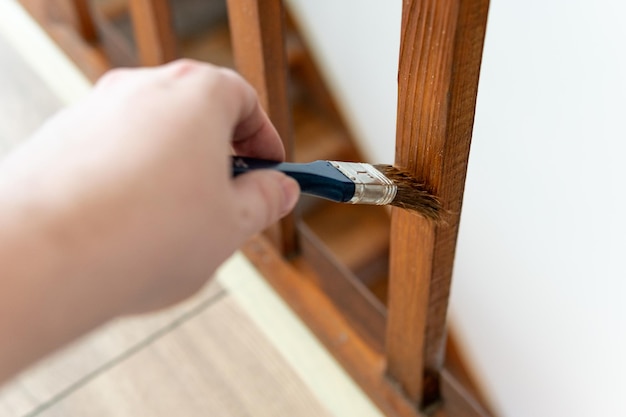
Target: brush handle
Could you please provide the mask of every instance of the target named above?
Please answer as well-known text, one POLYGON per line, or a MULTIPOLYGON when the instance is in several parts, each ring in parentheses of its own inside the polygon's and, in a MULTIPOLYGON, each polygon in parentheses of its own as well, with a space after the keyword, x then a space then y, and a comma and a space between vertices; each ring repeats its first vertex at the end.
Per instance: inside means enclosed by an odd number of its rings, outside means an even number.
POLYGON ((254 170, 263 169, 277 170, 293 178, 299 183, 302 193, 319 197, 338 202, 346 202, 351 200, 355 192, 355 183, 339 171, 327 161, 317 161, 309 163, 284 163, 253 158, 233 156, 232 163, 233 176, 237 176, 254 170))

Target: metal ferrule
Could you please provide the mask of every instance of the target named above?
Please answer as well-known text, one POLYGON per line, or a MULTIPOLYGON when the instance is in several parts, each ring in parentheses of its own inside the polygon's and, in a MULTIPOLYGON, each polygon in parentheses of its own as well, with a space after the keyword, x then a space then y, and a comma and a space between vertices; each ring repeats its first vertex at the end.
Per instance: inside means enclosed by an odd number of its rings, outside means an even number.
POLYGON ((328 161, 338 170, 354 182, 355 186, 355 192, 353 198, 347 203, 357 204, 386 205, 392 202, 396 196, 397 188, 396 184, 371 165, 364 163, 357 163, 328 161))

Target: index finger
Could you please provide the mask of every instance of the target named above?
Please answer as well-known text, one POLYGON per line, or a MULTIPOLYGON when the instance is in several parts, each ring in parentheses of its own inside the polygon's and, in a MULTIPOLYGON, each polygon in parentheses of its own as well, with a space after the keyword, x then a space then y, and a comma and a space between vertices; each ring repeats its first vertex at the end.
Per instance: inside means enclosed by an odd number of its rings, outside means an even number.
POLYGON ((233 70, 191 60, 180 60, 163 66, 162 72, 167 80, 187 80, 186 84, 194 97, 201 97, 204 110, 212 112, 222 122, 221 127, 226 129, 225 133, 233 149, 238 155, 280 161, 284 160, 285 152, 279 135, 266 114, 261 107, 255 90, 246 80, 233 70))
POLYGON ((282 141, 277 131, 261 106, 256 92, 253 87, 238 74, 232 70, 222 69, 223 74, 230 84, 231 98, 234 102, 237 113, 231 140, 233 149, 238 155, 280 161, 284 160, 285 153, 282 141))
POLYGON ((266 114, 261 107, 256 95, 253 90, 253 98, 254 102, 251 106, 252 109, 247 114, 243 114, 233 133, 232 145, 237 155, 280 161, 285 160, 285 153, 282 141, 277 131, 266 114))

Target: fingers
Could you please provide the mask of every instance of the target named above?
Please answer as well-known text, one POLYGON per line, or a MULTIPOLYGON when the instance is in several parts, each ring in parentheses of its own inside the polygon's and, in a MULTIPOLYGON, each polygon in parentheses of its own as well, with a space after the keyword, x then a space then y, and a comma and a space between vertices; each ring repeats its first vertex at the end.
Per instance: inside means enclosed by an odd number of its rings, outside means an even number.
POLYGON ((207 63, 186 59, 181 59, 161 66, 133 68, 120 67, 109 70, 97 81, 94 87, 97 89, 107 88, 112 88, 124 83, 133 82, 153 82, 157 80, 162 81, 179 79, 193 72, 204 71, 204 76, 211 76, 211 72, 219 72, 220 68, 207 63))
POLYGON ((276 130, 260 104, 255 90, 239 74, 227 69, 221 69, 223 78, 221 85, 227 91, 227 95, 231 99, 235 116, 232 137, 232 147, 238 155, 283 161, 285 154, 282 142, 276 130))
POLYGON ((265 159, 269 160, 282 161, 285 159, 285 153, 282 141, 275 128, 258 102, 254 95, 255 105, 253 110, 242 118, 237 126, 233 135, 233 148, 238 155, 265 159))
POLYGON ((183 59, 158 67, 133 69, 121 68, 110 71, 97 82, 95 90, 129 88, 152 83, 156 83, 186 91, 189 107, 200 113, 207 114, 214 112, 222 113, 221 121, 229 125, 230 134, 227 140, 230 140, 234 150, 238 155, 274 160, 284 160, 285 154, 281 139, 268 117, 261 107, 255 90, 238 74, 231 70, 187 59, 183 59))
POLYGON ((235 191, 236 205, 239 209, 236 220, 240 231, 247 237, 263 230, 283 217, 293 209, 299 197, 299 187, 296 181, 279 172, 265 170, 261 170, 239 176, 233 180, 235 191))
POLYGON ((259 103, 257 94, 253 87, 238 74, 232 70, 224 68, 209 67, 214 78, 210 80, 211 86, 206 88, 213 90, 214 94, 220 97, 221 109, 225 113, 224 117, 231 125, 230 143, 238 155, 281 161, 285 159, 285 154, 282 141, 267 115, 259 103))

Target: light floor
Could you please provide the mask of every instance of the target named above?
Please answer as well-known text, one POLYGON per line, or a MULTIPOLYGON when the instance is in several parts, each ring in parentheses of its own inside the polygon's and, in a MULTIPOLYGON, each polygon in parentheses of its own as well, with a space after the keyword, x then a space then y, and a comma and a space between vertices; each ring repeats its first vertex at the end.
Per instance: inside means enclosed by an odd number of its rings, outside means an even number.
MULTIPOLYGON (((237 253, 218 273, 197 296, 175 308, 151 315, 120 320, 90 334, 28 370, 0 390, 0 417, 165 416, 381 416, 302 324, 264 282, 243 256, 237 253)), ((0 0, 0 12, 3 22, 0 26, 0 153, 5 152, 30 133, 57 109, 81 96, 89 87, 84 79, 26 16, 13 0, 0 0)))

